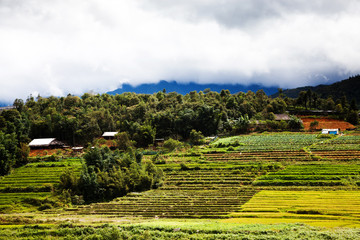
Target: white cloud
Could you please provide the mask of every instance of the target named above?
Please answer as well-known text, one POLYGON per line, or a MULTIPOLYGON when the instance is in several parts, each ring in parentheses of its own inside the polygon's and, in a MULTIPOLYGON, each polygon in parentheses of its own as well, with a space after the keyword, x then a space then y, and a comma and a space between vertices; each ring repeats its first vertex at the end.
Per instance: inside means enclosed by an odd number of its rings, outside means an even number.
POLYGON ((182 82, 195 81, 201 83, 219 82, 254 83, 292 87, 326 82, 334 75, 345 78, 349 75, 360 73, 360 35, 357 28, 360 24, 360 2, 351 0, 347 1, 333 0, 296 1, 234 0, 190 0, 179 1, 153 0, 124 1, 106 0, 80 0, 76 1, 64 0, 30 0, 26 1, 0 0, 0 101, 26 97, 33 92, 38 92, 42 95, 64 95, 68 93, 79 94, 91 90, 102 92, 114 89, 125 81, 134 85, 146 82, 156 82, 162 79, 175 80, 182 82))

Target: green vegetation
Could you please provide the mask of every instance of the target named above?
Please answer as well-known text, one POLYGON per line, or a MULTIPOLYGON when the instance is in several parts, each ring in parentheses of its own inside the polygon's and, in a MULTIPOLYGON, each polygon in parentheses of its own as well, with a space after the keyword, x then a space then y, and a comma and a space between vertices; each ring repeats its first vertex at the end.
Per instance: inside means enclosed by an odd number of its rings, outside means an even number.
POLYGON ((30 239, 34 238, 39 239, 93 239, 108 240, 143 239, 200 239, 227 239, 231 240, 235 239, 295 239, 335 239, 354 239, 358 238, 359 234, 357 230, 348 229, 340 230, 333 230, 310 227, 299 224, 258 225, 242 225, 214 222, 150 222, 148 223, 133 225, 124 225, 120 226, 105 224, 98 226, 78 226, 71 223, 63 223, 58 226, 41 226, 37 225, 25 226, 16 226, 9 228, 0 229, 0 238, 30 239))
POLYGON ((289 166, 285 169, 275 173, 271 173, 265 176, 258 178, 254 183, 255 186, 355 186, 360 185, 360 165, 356 164, 313 164, 309 165, 308 164, 304 165, 293 165, 289 166))
POLYGON ((303 222, 314 225, 333 227, 343 226, 344 227, 360 227, 359 213, 360 195, 359 191, 345 191, 341 190, 335 191, 273 191, 265 190, 258 193, 248 202, 241 207, 241 211, 231 214, 235 218, 239 218, 233 222, 241 222, 243 218, 259 219, 259 223, 265 220, 276 222, 290 223, 293 222, 303 222))
POLYGON ((101 203, 93 204, 88 206, 68 209, 73 214, 85 215, 89 214, 111 216, 132 216, 170 218, 224 218, 229 213, 237 209, 243 203, 250 199, 256 191, 249 186, 256 177, 269 171, 276 171, 276 166, 269 164, 260 165, 256 164, 236 164, 232 165, 224 163, 216 164, 183 164, 170 164, 158 165, 163 168, 165 175, 165 180, 163 185, 158 189, 140 193, 137 192, 128 194, 124 197, 120 198, 108 203, 101 203))
POLYGON ((65 191, 70 191, 70 195, 79 196, 87 202, 110 200, 116 197, 123 196, 130 192, 147 190, 158 187, 162 184, 163 176, 161 169, 159 169, 150 162, 142 164, 142 153, 137 151, 133 153, 132 149, 125 153, 121 153, 117 151, 113 152, 108 148, 95 148, 89 150, 84 156, 85 164, 79 177, 77 178, 72 171, 68 171, 61 175, 61 181, 58 189, 65 191))
POLYGON ((265 151, 288 150, 300 150, 304 147, 311 145, 320 141, 314 134, 290 133, 273 133, 271 134, 265 133, 262 134, 244 135, 227 138, 217 140, 209 145, 215 148, 220 148, 234 146, 236 151, 265 151))
POLYGON ((63 202, 55 197, 53 193, 54 189, 59 183, 61 174, 68 169, 72 169, 76 175, 79 175, 81 167, 81 163, 79 159, 65 159, 58 162, 46 162, 30 163, 14 170, 12 174, 3 177, 0 181, 0 212, 4 213, 18 211, 20 212, 36 210, 43 210, 46 208, 58 207, 63 205, 63 202))
MULTIPOLYGON (((332 136, 313 133, 283 131, 303 131, 302 121, 293 115, 288 120, 276 121, 274 113, 283 113, 288 109, 324 109, 335 110, 338 118, 357 122, 355 105, 342 98, 335 102, 331 99, 322 99, 310 91, 301 93, 298 99, 267 97, 263 91, 233 94, 225 90, 220 93, 210 92, 192 92, 184 96, 176 93, 137 94, 129 93, 113 96, 107 94, 43 98, 39 96, 36 100, 31 96, 24 102, 18 99, 14 103, 16 109, 0 112, 0 213, 6 214, 0 217, 0 238, 40 239, 245 239, 359 239, 360 215, 359 206, 360 168, 360 133, 348 132, 342 136, 332 136), (32 138, 55 137, 70 146, 81 145, 87 147, 85 153, 76 153, 80 158, 63 158, 62 154, 70 154, 70 148, 62 152, 54 149, 41 152, 48 156, 42 158, 36 156, 38 152, 32 150, 30 159, 27 144, 32 138), (119 131, 113 140, 98 139, 104 131, 119 131), (358 229, 331 230, 315 228, 296 223, 327 227, 353 227, 358 229), (238 225, 240 224, 258 223, 271 225, 238 225), (115 223, 101 226, 97 223, 115 223), (163 143, 154 139, 164 139, 163 143)), ((311 129, 318 127, 315 121, 311 129)))

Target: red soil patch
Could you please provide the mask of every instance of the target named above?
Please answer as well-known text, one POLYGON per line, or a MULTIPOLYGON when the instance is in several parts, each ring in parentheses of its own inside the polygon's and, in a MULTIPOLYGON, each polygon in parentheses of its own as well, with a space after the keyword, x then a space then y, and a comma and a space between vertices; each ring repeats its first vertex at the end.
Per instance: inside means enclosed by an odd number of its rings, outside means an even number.
POLYGON ((63 154, 65 153, 63 149, 31 149, 29 155, 29 157, 43 156, 52 155, 56 154, 59 150, 63 154))
POLYGON ((353 129, 357 128, 353 125, 347 122, 340 120, 323 117, 317 118, 313 118, 301 117, 300 115, 300 117, 303 122, 303 123, 305 130, 310 130, 310 123, 314 121, 318 121, 319 123, 316 129, 337 129, 339 128, 341 132, 342 131, 349 129, 353 129))

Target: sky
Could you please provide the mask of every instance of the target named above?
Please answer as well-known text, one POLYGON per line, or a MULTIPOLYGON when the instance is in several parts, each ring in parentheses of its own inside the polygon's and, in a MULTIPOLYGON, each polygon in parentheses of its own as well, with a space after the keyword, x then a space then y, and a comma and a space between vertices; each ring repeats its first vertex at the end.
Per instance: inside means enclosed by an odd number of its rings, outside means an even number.
POLYGON ((354 0, 186 0, 179 1, 167 0, 0 0, 0 101, 12 101, 16 98, 26 99, 30 94, 34 96, 65 96, 69 93, 79 95, 91 91, 101 93, 116 89, 126 82, 135 86, 144 83, 155 83, 161 80, 175 80, 181 83, 194 82, 203 84, 210 83, 258 84, 288 88, 310 85, 328 84, 360 73, 360 1, 354 0))

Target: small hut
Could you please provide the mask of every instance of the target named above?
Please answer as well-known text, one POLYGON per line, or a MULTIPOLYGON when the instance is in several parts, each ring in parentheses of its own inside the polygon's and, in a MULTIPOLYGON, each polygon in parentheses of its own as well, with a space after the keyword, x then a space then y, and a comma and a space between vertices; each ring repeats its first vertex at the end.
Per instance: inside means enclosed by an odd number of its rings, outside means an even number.
POLYGON ((331 134, 338 135, 340 131, 340 129, 322 129, 322 134, 331 134))
POLYGON ((54 138, 40 138, 38 139, 34 139, 29 143, 29 147, 33 149, 37 148, 38 149, 48 149, 63 148, 65 144, 59 141, 54 138))
POLYGON ((119 133, 117 132, 104 132, 104 134, 102 136, 103 138, 108 140, 115 139, 115 135, 119 133))
POLYGON ((275 116, 275 121, 290 121, 291 119, 289 115, 287 114, 274 114, 275 116))

